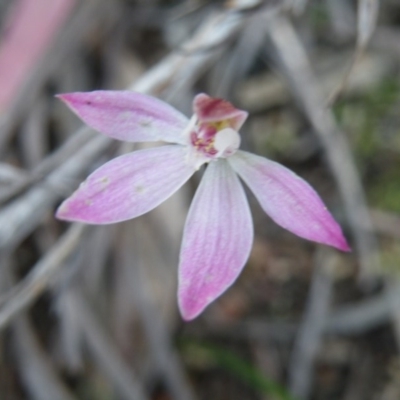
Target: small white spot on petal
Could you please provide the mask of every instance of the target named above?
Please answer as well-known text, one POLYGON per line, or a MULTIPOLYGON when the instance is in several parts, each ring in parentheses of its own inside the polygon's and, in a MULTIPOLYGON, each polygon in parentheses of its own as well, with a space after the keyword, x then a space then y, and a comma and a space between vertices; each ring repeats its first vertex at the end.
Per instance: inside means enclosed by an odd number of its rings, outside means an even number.
POLYGON ((136 185, 134 188, 135 192, 139 194, 141 194, 145 192, 145 187, 141 185, 136 185))
POLYGON ((118 118, 118 119, 124 121, 129 119, 133 117, 132 112, 128 111, 126 111, 119 113, 118 118))
POLYGON ((144 128, 151 128, 152 126, 152 122, 148 120, 141 120, 143 121, 139 121, 139 125, 144 128))
POLYGON ((109 177, 105 176, 103 177, 98 181, 101 183, 104 188, 108 186, 110 182, 110 181, 109 177))

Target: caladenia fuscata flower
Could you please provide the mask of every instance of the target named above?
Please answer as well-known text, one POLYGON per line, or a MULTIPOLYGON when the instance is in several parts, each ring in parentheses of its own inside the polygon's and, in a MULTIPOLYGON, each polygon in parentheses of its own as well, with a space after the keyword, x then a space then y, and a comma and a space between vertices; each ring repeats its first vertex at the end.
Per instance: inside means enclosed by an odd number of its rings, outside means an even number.
POLYGON ((92 173, 70 197, 62 203, 57 211, 57 218, 94 224, 107 224, 128 220, 150 211, 172 195, 203 165, 207 166, 190 208, 185 225, 180 255, 178 298, 180 310, 184 319, 189 320, 196 317, 237 279, 249 256, 253 240, 253 224, 247 199, 239 177, 244 181, 253 193, 266 213, 278 224, 297 235, 306 239, 332 246, 344 251, 350 250, 340 228, 317 194, 308 183, 280 164, 262 157, 239 150, 240 140, 239 130, 248 116, 247 112, 237 109, 229 102, 202 94, 196 96, 193 103, 194 115, 190 120, 171 106, 153 97, 129 91, 94 91, 96 92, 63 94, 58 96, 89 126, 114 139, 135 142, 163 141, 170 144, 143 150, 139 150, 113 159, 92 173))

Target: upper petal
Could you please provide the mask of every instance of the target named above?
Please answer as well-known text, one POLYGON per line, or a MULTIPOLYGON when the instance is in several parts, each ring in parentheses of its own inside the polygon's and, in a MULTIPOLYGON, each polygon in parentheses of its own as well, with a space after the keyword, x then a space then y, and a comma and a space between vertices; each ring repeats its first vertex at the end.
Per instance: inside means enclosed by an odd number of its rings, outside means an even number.
POLYGON ((61 219, 85 222, 96 224, 105 224, 123 221, 144 214, 157 206, 169 197, 183 185, 191 176, 195 170, 186 163, 184 147, 175 145, 170 145, 138 151, 115 158, 93 172, 74 194, 62 203, 57 212, 56 216, 61 219))
POLYGON ((226 120, 230 120, 230 127, 238 131, 247 118, 248 114, 247 112, 236 108, 229 102, 219 98, 213 98, 203 93, 199 93, 195 98, 193 102, 193 110, 200 121, 207 122, 216 122, 226 120))
POLYGON ((176 109, 159 99, 132 91, 95 91, 91 92, 80 92, 57 95, 63 101, 88 125, 106 135, 119 140, 135 142, 160 141, 175 143, 182 143, 183 139, 182 134, 188 123, 188 119, 176 109))
POLYGON ((193 319, 202 312, 204 308, 225 291, 236 279, 248 258, 253 240, 253 226, 248 203, 242 186, 237 176, 224 159, 209 164, 191 205, 185 227, 180 257, 179 276, 179 305, 183 317, 188 320, 193 319))
POLYGON ((229 162, 254 193, 266 213, 278 224, 292 232, 304 238, 333 246, 346 252, 350 249, 343 235, 340 227, 330 214, 318 195, 310 185, 290 170, 271 160, 242 151, 238 151, 235 155, 229 158, 229 162))

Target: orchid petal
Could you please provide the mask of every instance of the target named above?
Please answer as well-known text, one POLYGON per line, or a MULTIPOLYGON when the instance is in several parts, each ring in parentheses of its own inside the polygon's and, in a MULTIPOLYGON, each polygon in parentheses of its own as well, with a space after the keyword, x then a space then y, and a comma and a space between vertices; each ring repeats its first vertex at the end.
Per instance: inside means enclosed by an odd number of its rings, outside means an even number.
POLYGON ((239 130, 247 118, 248 114, 247 112, 236 108, 230 103, 222 99, 217 98, 213 98, 203 93, 199 93, 195 98, 193 102, 193 109, 199 120, 203 122, 217 122, 226 120, 230 120, 230 127, 235 130, 239 130))
POLYGON ((132 142, 162 141, 174 143, 183 143, 183 132, 189 121, 186 117, 174 108, 166 103, 153 97, 130 91, 95 91, 93 92, 80 92, 58 95, 59 98, 89 126, 115 139, 132 142))
POLYGON ((311 240, 333 246, 346 252, 350 249, 343 235, 340 227, 327 210, 321 199, 310 185, 290 170, 271 160, 242 151, 238 152, 228 160, 231 165, 253 192, 264 210, 276 223, 299 236, 311 240))
POLYGON ((224 292, 236 279, 243 268, 251 249, 253 238, 253 226, 248 203, 242 186, 237 176, 224 159, 209 164, 190 208, 185 227, 180 257, 179 276, 179 304, 182 315, 186 320, 193 319, 202 312, 204 308, 224 292))
POLYGON ((175 192, 191 177, 195 170, 185 162, 185 150, 183 146, 169 145, 134 152, 115 158, 104 165, 91 174, 72 196, 62 203, 57 212, 57 218, 96 224, 107 224, 127 220, 143 214, 154 208, 168 198, 175 192))

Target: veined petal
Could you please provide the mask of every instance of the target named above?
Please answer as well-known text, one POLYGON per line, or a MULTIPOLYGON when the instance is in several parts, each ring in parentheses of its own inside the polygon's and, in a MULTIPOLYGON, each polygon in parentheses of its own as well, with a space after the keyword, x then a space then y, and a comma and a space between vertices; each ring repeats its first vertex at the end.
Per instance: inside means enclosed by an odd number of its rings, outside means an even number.
POLYGON ((290 170, 271 160, 242 151, 238 151, 235 155, 229 158, 229 162, 232 166, 253 192, 264 210, 277 224, 303 238, 332 246, 344 251, 349 251, 350 249, 343 235, 340 227, 330 214, 318 195, 310 185, 290 170))
POLYGON ((230 120, 230 127, 237 131, 239 130, 247 118, 248 114, 247 112, 236 108, 229 102, 219 98, 213 98, 203 93, 199 93, 195 98, 193 102, 193 109, 199 120, 203 122, 217 122, 226 120, 230 120))
POLYGON ((189 121, 186 117, 174 108, 166 103, 153 97, 131 91, 94 91, 92 92, 81 92, 62 94, 57 96, 89 126, 101 132, 106 135, 119 140, 134 142, 161 141, 176 143, 184 143, 182 134, 189 121))
POLYGON ((253 238, 253 226, 248 203, 242 186, 237 176, 225 160, 218 160, 209 164, 191 205, 185 227, 180 257, 179 276, 179 290, 178 295, 181 314, 187 320, 193 319, 202 312, 204 308, 224 292, 236 279, 247 261, 251 249, 253 238))
POLYGON ((183 146, 175 145, 170 145, 133 152, 113 159, 92 173, 73 195, 62 203, 57 212, 56 216, 60 219, 84 222, 96 224, 108 224, 127 220, 143 214, 151 210, 168 198, 175 192, 191 177, 195 170, 185 162, 185 150, 183 146))

